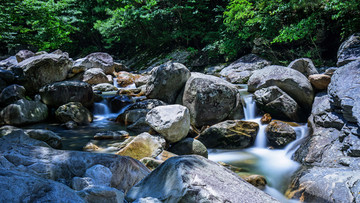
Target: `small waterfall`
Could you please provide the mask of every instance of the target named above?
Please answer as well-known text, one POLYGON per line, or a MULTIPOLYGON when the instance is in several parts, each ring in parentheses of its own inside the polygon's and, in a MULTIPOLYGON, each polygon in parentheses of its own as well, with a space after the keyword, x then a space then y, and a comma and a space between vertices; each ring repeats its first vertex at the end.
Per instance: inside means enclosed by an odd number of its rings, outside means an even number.
POLYGON ((104 101, 98 103, 94 103, 94 109, 93 113, 95 116, 100 115, 106 115, 110 114, 110 110, 109 108, 106 100, 102 100, 104 101))
POLYGON ((245 116, 245 120, 255 119, 256 105, 255 101, 254 100, 252 95, 247 95, 243 97, 243 107, 245 116))
POLYGON ((265 129, 267 125, 263 125, 259 122, 258 121, 259 126, 259 130, 257 135, 256 138, 254 145, 255 148, 266 148, 267 144, 267 140, 266 136, 265 129))
POLYGON ((117 83, 117 78, 115 78, 117 77, 113 78, 113 85, 117 88, 119 88, 118 81, 117 83))

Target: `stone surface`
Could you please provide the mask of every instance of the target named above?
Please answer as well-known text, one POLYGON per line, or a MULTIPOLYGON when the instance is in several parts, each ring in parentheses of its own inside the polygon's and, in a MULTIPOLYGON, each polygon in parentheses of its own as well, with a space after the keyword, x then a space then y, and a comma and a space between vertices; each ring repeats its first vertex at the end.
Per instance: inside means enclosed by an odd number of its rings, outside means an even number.
POLYGON ((111 84, 107 83, 102 83, 98 84, 92 87, 93 89, 93 91, 107 92, 108 91, 117 91, 118 89, 118 88, 111 84))
POLYGON ((256 138, 257 133, 259 129, 259 125, 254 122, 235 120, 229 120, 216 124, 208 128, 201 133, 198 139, 201 142, 208 148, 234 148, 238 149, 245 148, 251 146, 254 142, 256 138))
POLYGON ((86 170, 84 176, 86 177, 90 177, 92 180, 94 185, 110 186, 111 182, 112 175, 113 175, 110 169, 102 165, 98 164, 97 164, 86 170))
POLYGON ((261 118, 260 120, 261 124, 269 124, 271 122, 272 118, 270 114, 269 113, 265 113, 261 118))
POLYGON ((148 82, 146 88, 146 94, 148 98, 158 99, 163 101, 167 103, 175 103, 176 98, 190 76, 190 71, 183 65, 179 63, 174 63, 170 62, 160 66, 154 69, 148 82))
POLYGON ((29 130, 25 130, 25 133, 29 135, 30 138, 46 142, 47 144, 53 148, 57 149, 61 148, 62 144, 62 138, 52 131, 43 129, 27 129, 29 130))
POLYGON ((318 72, 311 59, 307 58, 302 58, 292 61, 287 67, 298 71, 302 73, 304 76, 309 77, 309 76, 314 74, 318 74, 318 72))
POLYGON ((25 60, 26 59, 27 59, 34 56, 35 55, 32 51, 28 50, 20 50, 16 55, 16 59, 18 63, 19 63, 25 60))
POLYGON ((264 190, 267 184, 267 182, 264 176, 260 175, 250 175, 245 177, 243 175, 242 177, 243 179, 252 185, 258 188, 263 190, 263 188, 264 190))
POLYGON ((200 141, 193 138, 187 138, 178 142, 173 145, 168 149, 169 151, 178 155, 191 155, 193 154, 202 156, 206 158, 208 158, 208 153, 207 149, 204 144, 203 145, 200 141))
POLYGON ((147 83, 150 79, 151 75, 139 75, 139 77, 135 78, 135 83, 136 87, 139 87, 147 84, 147 83))
POLYGON ((233 111, 237 109, 241 114, 242 112, 240 106, 241 106, 240 97, 239 93, 236 87, 232 84, 220 78, 213 76, 203 74, 199 73, 192 73, 191 76, 186 83, 182 100, 183 105, 189 109, 191 118, 191 123, 196 126, 199 127, 206 125, 212 125, 221 121, 228 117, 233 111))
POLYGON ((2 124, 13 125, 19 125, 32 123, 36 123, 42 121, 46 119, 48 115, 48 110, 47 106, 39 101, 29 101, 25 99, 21 99, 9 105, 0 111, 0 123, 2 124))
POLYGON ((331 81, 331 76, 330 76, 323 74, 313 74, 315 75, 310 75, 308 78, 310 82, 313 86, 315 89, 320 90, 326 90, 328 86, 331 81))
POLYGON ((126 196, 126 200, 131 202, 138 201, 142 198, 153 198, 163 202, 255 202, 263 203, 266 202, 277 202, 276 200, 238 177, 238 176, 222 166, 203 157, 194 155, 181 156, 170 158, 129 191, 126 196))
POLYGON ((342 43, 337 53, 337 60, 338 58, 337 65, 338 67, 342 66, 352 61, 360 59, 360 33, 355 33, 342 43))
POLYGON ((57 120, 62 123, 67 123, 65 122, 73 121, 80 125, 83 124, 88 124, 92 122, 93 121, 93 117, 92 113, 79 102, 70 102, 61 106, 55 111, 55 115, 57 120))
POLYGON ((266 88, 262 88, 254 92, 254 96, 255 100, 258 105, 262 110, 271 114, 281 119, 289 119, 295 121, 306 121, 307 117, 302 110, 302 109, 294 99, 293 99, 286 93, 276 86, 271 86, 266 88))
POLYGON ((7 87, 1 92, 0 97, 0 105, 2 106, 6 106, 20 99, 25 99, 25 95, 26 91, 24 87, 16 84, 14 84, 7 87))
POLYGON ((113 202, 119 203, 123 203, 124 201, 124 193, 114 188, 103 186, 90 186, 81 191, 79 191, 76 193, 86 201, 86 202, 91 203, 100 203, 98 202, 105 203, 115 203, 113 202))
POLYGON ((163 150, 165 146, 165 141, 162 137, 158 136, 153 136, 147 133, 142 133, 136 137, 122 149, 119 152, 115 153, 122 156, 129 156, 138 160, 139 160, 145 157, 150 157, 154 158, 160 154, 163 150))
POLYGON ((129 137, 130 136, 128 132, 124 131, 108 131, 104 132, 100 132, 95 134, 94 139, 97 140, 111 139, 116 140, 123 140, 129 137))
POLYGON ((49 84, 66 79, 67 74, 71 67, 73 63, 72 59, 71 59, 64 55, 50 54, 45 54, 36 56, 26 59, 17 65, 24 70, 23 71, 25 81, 24 86, 28 92, 36 92, 42 87, 49 84))
POLYGON ((91 85, 84 82, 76 81, 65 81, 63 82, 59 82, 48 85, 40 89, 40 94, 43 102, 47 105, 57 107, 70 102, 78 102, 82 103, 85 107, 89 107, 93 105, 94 101, 94 94, 91 85))
POLYGON ((93 180, 89 177, 82 177, 84 178, 78 177, 74 177, 72 180, 71 187, 72 189, 77 190, 77 191, 82 190, 87 187, 94 185, 93 180))
POLYGON ((120 95, 112 97, 111 97, 106 100, 108 100, 109 108, 110 108, 112 112, 118 112, 120 111, 127 106, 129 106, 131 104, 135 103, 135 101, 132 97, 125 95, 120 95))
POLYGON ((314 92, 312 87, 310 83, 306 77, 298 71, 286 67, 280 66, 268 66, 264 68, 255 72, 250 78, 248 82, 248 91, 253 92, 262 88, 273 86, 277 86, 286 93, 292 98, 306 111, 310 111, 314 97, 314 92))
POLYGON ((290 125, 280 121, 273 121, 265 128, 267 140, 269 141, 270 145, 277 148, 281 148, 285 146, 296 139, 296 133, 295 131, 290 125))
POLYGON ((255 70, 258 70, 263 68, 271 64, 270 62, 263 59, 254 54, 250 54, 242 57, 228 66, 221 70, 219 74, 224 77, 230 82, 234 84, 246 84, 248 80, 255 70))
POLYGON ((331 79, 331 83, 329 85, 328 89, 328 93, 330 97, 330 102, 334 107, 339 109, 342 114, 347 121, 356 123, 360 125, 360 76, 359 78, 360 72, 360 60, 357 60, 346 65, 338 69, 334 74, 331 79))
POLYGON ((124 71, 122 71, 115 74, 116 78, 116 83, 121 87, 126 87, 135 83, 136 79, 140 77, 139 75, 134 74, 124 71))
POLYGON ((190 128, 190 115, 189 111, 186 107, 179 105, 167 105, 165 106, 159 106, 154 108, 147 113, 146 117, 146 121, 153 129, 159 133, 164 136, 164 137, 169 143, 173 143, 177 142, 186 137, 190 128))
POLYGON ((153 158, 145 157, 140 160, 145 166, 151 170, 153 170, 163 163, 164 161, 153 158))
POLYGON ((86 82, 92 85, 96 84, 105 83, 111 83, 108 79, 108 78, 105 73, 104 73, 102 69, 98 68, 93 68, 86 70, 83 76, 83 80, 82 81, 86 82))
POLYGON ((0 62, 0 67, 2 67, 9 68, 18 64, 16 57, 17 56, 12 56, 8 57, 8 58, 1 61, 0 62))
POLYGON ((75 67, 78 69, 82 69, 87 70, 93 68, 100 68, 106 74, 113 74, 114 70, 114 63, 113 59, 109 54, 101 52, 98 52, 90 54, 84 58, 76 60, 74 63, 74 67, 75 67))

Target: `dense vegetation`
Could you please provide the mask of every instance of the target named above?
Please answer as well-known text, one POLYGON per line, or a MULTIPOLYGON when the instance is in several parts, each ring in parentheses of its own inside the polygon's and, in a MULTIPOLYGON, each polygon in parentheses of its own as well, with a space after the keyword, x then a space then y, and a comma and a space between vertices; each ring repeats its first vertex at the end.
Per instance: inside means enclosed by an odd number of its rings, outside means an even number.
POLYGON ((278 62, 284 62, 299 57, 310 57, 316 60, 318 64, 322 64, 326 61, 333 60, 340 42, 349 35, 360 30, 360 2, 356 0, 239 0, 120 0, 113 1, 99 0, 2 0, 0 4, 0 46, 2 55, 26 48, 36 51, 41 50, 64 49, 74 56, 84 55, 96 51, 106 51, 123 58, 139 53, 145 50, 153 51, 166 50, 182 47, 195 53, 202 50, 227 60, 232 60, 239 56, 251 51, 278 62))

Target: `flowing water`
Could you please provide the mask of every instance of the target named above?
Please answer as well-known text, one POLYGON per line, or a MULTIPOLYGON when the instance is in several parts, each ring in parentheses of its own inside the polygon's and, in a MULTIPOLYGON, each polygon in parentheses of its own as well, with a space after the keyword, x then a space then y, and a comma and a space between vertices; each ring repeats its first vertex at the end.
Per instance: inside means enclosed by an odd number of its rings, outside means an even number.
POLYGON ((292 160, 291 157, 296 150, 302 138, 304 138, 307 134, 307 125, 305 124, 294 128, 297 136, 296 140, 290 143, 283 149, 268 149, 265 131, 266 125, 262 125, 260 122, 260 117, 256 117, 256 106, 254 101, 252 95, 244 95, 243 99, 245 119, 243 120, 257 122, 259 125, 259 130, 253 147, 247 149, 235 150, 223 150, 215 149, 209 150, 209 159, 215 161, 221 161, 231 165, 239 167, 255 174, 259 174, 265 176, 267 181, 267 185, 264 191, 283 202, 298 202, 296 201, 286 199, 283 194, 294 172, 299 168, 300 164, 292 160))

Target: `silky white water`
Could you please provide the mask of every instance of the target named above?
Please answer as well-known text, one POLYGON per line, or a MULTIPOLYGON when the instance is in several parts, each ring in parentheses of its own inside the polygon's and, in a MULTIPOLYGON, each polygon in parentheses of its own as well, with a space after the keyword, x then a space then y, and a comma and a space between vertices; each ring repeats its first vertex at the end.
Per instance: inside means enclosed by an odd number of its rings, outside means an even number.
POLYGON ((297 136, 296 140, 290 143, 283 149, 268 149, 265 129, 267 125, 262 125, 260 122, 261 117, 256 117, 256 106, 254 101, 252 95, 245 95, 243 98, 244 113, 246 121, 252 121, 259 124, 259 130, 253 147, 247 149, 235 150, 209 150, 209 159, 215 161, 221 161, 231 165, 237 166, 256 174, 260 174, 265 176, 267 181, 267 186, 264 191, 275 197, 282 202, 294 202, 293 200, 289 200, 281 194, 283 193, 289 183, 291 175, 299 168, 300 164, 292 160, 291 157, 299 145, 300 140, 307 135, 307 125, 305 124, 294 128, 297 136))

